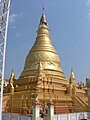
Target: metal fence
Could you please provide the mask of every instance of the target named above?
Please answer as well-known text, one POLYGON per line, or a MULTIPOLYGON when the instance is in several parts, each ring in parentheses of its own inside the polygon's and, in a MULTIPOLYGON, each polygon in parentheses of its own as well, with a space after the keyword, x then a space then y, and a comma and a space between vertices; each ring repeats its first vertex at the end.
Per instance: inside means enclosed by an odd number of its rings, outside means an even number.
POLYGON ((90 120, 90 112, 79 112, 81 113, 77 113, 65 114, 58 114, 54 115, 54 120, 84 120, 84 119, 86 120, 90 120))
MULTIPOLYGON (((9 114, 3 114, 2 119, 3 120, 32 120, 32 116, 23 116, 18 114, 14 114, 8 113, 9 114)), ((43 118, 39 118, 39 120, 47 120, 47 116, 46 114, 43 118)))
POLYGON ((2 116, 2 120, 32 120, 32 117, 30 116, 23 116, 18 114, 14 114, 8 113, 10 114, 3 114, 2 116))
MULTIPOLYGON (((81 113, 77 113, 63 114, 56 114, 53 116, 52 117, 53 120, 80 120, 85 119, 86 120, 90 120, 90 112, 79 112, 81 113)), ((18 114, 14 114, 8 113, 10 114, 3 114, 2 118, 4 118, 1 120, 32 120, 32 116, 23 116, 18 114)), ((47 115, 43 117, 45 118, 40 118, 40 120, 47 120, 47 116, 47 115)))

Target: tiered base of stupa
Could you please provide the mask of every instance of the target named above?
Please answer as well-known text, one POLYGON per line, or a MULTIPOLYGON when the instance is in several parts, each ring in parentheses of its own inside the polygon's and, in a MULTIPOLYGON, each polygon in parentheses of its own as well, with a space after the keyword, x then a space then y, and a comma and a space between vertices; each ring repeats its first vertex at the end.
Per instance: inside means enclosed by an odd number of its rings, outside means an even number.
POLYGON ((54 109, 56 114, 59 113, 68 113, 75 112, 88 111, 87 97, 85 91, 82 89, 78 89, 77 86, 74 92, 72 87, 71 89, 68 80, 62 80, 62 83, 61 80, 54 78, 44 78, 43 80, 39 80, 39 84, 37 81, 34 77, 30 78, 30 76, 28 80, 28 78, 23 78, 23 80, 19 79, 20 80, 17 80, 15 84, 19 85, 14 89, 14 93, 5 93, 3 99, 3 112, 7 112, 14 113, 24 114, 25 112, 24 113, 25 109, 27 112, 25 113, 30 114, 31 114, 33 102, 36 98, 38 98, 40 102, 41 106, 45 106, 46 107, 49 100, 51 99, 53 101, 54 105, 54 109), (23 82, 26 81, 25 83, 23 82), (74 93, 71 93, 72 92, 74 93))

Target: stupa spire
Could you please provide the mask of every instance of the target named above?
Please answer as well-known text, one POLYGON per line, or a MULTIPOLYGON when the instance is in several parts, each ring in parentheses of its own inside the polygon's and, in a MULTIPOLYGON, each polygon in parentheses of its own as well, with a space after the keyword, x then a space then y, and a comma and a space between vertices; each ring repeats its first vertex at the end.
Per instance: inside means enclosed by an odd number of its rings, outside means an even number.
POLYGON ((44 4, 42 10, 42 15, 40 21, 40 25, 47 25, 46 16, 45 15, 44 8, 44 4))
POLYGON ((42 69, 41 65, 42 67, 43 65, 43 69, 46 74, 48 74, 49 72, 47 71, 50 71, 50 75, 51 74, 53 74, 55 73, 56 76, 56 74, 60 75, 60 73, 63 77, 63 78, 65 77, 63 72, 61 68, 60 61, 60 59, 53 45, 51 40, 49 31, 48 26, 46 19, 46 17, 44 11, 44 7, 43 5, 42 12, 42 13, 38 29, 36 38, 35 42, 30 51, 28 55, 27 56, 24 69, 20 77, 23 76, 33 74, 33 71, 37 71, 37 68, 40 67, 39 69, 42 69), (38 67, 38 65, 39 61, 40 63, 38 67), (56 72, 53 73, 54 70, 56 72), (42 66, 41 64, 42 62, 42 66))

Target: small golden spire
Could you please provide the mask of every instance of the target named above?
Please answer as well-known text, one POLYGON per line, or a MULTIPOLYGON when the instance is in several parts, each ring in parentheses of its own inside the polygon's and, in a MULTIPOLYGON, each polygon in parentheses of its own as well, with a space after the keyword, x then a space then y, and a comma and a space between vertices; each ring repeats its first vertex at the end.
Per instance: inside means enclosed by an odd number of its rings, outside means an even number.
POLYGON ((13 95, 14 93, 14 76, 15 78, 14 74, 14 70, 12 68, 12 70, 9 82, 10 86, 10 91, 13 95))
POLYGON ((71 84, 76 84, 76 79, 72 68, 71 70, 69 82, 71 84))
POLYGON ((12 68, 11 77, 14 78, 15 77, 14 70, 12 68))
POLYGON ((13 85, 15 77, 13 68, 12 70, 9 82, 9 84, 13 85))
POLYGON ((74 79, 75 79, 75 75, 74 74, 73 69, 71 69, 71 75, 70 76, 74 79))

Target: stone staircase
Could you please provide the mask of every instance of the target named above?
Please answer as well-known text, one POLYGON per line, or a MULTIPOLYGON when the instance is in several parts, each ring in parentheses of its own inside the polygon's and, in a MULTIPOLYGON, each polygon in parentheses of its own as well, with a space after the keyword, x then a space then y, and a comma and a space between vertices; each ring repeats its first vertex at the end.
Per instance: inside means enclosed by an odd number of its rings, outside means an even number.
POLYGON ((83 106, 88 107, 88 103, 85 102, 84 99, 80 98, 82 97, 77 96, 77 97, 80 101, 83 106))
POLYGON ((82 109, 81 113, 82 112, 84 112, 88 111, 88 103, 85 102, 87 101, 85 101, 78 96, 75 96, 74 99, 74 105, 76 106, 75 109, 76 112, 80 112, 80 110, 82 109))
POLYGON ((2 112, 4 112, 8 103, 8 102, 10 99, 11 98, 7 96, 3 96, 3 101, 2 112))

